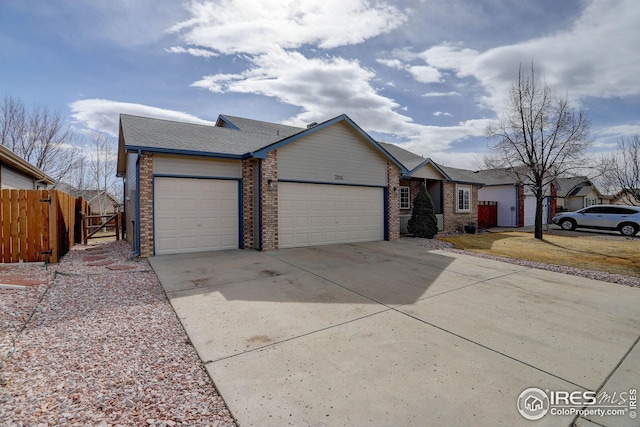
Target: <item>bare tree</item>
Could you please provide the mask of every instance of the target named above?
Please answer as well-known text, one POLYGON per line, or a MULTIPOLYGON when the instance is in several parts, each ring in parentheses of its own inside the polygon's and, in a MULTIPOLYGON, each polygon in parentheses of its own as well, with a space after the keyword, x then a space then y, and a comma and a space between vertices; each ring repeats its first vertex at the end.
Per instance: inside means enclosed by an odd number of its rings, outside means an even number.
POLYGON ((599 164, 598 169, 607 188, 612 189, 622 195, 624 202, 632 205, 640 206, 640 136, 637 134, 629 138, 622 137, 618 143, 618 150, 603 158, 599 164))
POLYGON ((579 168, 591 143, 589 136, 590 122, 584 111, 574 111, 570 106, 567 96, 561 97, 554 95, 547 85, 536 80, 534 68, 532 63, 530 76, 524 75, 520 65, 517 81, 511 87, 508 107, 498 120, 487 128, 487 138, 497 141, 489 146, 491 153, 485 160, 486 166, 506 168, 524 185, 530 188, 536 198, 535 231, 535 239, 543 239, 542 223, 543 205, 546 191, 551 183, 561 176, 570 174, 572 170, 579 168))
POLYGON ((97 192, 99 211, 102 216, 106 213, 109 201, 109 194, 116 192, 118 182, 116 176, 116 158, 115 151, 107 135, 97 133, 93 135, 91 142, 92 148, 92 152, 89 164, 90 183, 92 182, 97 192))
POLYGON ((42 106, 38 106, 28 110, 22 102, 9 96, 5 96, 3 102, 0 106, 0 143, 24 159, 45 172, 57 182, 66 176, 73 167, 77 158, 77 152, 76 147, 77 139, 71 128, 67 125, 65 119, 59 112, 50 110, 42 106))

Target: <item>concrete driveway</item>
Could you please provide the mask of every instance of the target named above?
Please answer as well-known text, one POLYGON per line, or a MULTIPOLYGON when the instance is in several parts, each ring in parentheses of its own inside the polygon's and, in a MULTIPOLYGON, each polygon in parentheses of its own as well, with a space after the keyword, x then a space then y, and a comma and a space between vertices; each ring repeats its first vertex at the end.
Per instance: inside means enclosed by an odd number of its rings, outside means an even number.
POLYGON ((602 417, 589 415, 578 419, 577 426, 638 426, 638 420, 629 416, 629 390, 640 387, 640 289, 419 247, 420 240, 408 239, 397 242, 379 242, 286 250, 270 253, 243 250, 153 257, 150 261, 178 316, 222 396, 241 426, 292 426, 513 425, 569 426, 576 414, 552 415, 550 411, 538 421, 526 420, 517 409, 518 396, 532 386, 547 391, 593 391, 617 396, 614 407, 625 397, 626 415, 602 417))

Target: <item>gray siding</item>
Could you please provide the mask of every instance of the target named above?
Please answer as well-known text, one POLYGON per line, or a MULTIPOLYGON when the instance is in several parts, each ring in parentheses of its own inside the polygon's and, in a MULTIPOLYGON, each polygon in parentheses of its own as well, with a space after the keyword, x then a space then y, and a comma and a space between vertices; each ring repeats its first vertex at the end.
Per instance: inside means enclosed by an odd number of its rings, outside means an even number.
POLYGON ((313 133, 278 149, 278 178, 284 180, 302 181, 324 183, 386 186, 386 159, 360 135, 350 127, 342 122, 313 133))
POLYGON ((163 174, 175 176, 191 176, 214 177, 219 177, 242 178, 242 165, 241 161, 202 158, 186 156, 178 156, 154 155, 153 170, 154 174, 163 174))
POLYGON ((27 189, 31 190, 35 189, 34 178, 27 175, 17 171, 3 164, 0 171, 1 175, 1 189, 27 189))

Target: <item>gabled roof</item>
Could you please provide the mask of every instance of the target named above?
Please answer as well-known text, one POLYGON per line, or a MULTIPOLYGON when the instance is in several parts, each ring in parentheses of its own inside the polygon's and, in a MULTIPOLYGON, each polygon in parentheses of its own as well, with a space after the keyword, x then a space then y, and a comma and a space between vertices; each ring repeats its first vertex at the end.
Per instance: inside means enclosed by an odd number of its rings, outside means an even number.
POLYGON ((90 203, 92 201, 96 198, 104 194, 110 199, 117 204, 119 203, 109 192, 102 190, 93 189, 89 189, 81 190, 69 184, 65 183, 58 183, 55 188, 55 189, 66 193, 74 197, 81 197, 90 203))
POLYGON ((512 185, 518 184, 519 182, 518 178, 511 168, 499 168, 495 169, 491 169, 479 170, 475 172, 477 179, 485 183, 485 186, 512 185))
POLYGON ((402 169, 402 165, 391 156, 372 138, 347 116, 343 114, 319 124, 315 124, 307 129, 224 115, 219 116, 216 126, 212 126, 121 114, 118 162, 118 175, 123 176, 125 164, 124 153, 137 150, 158 153, 192 155, 238 159, 254 158, 265 158, 268 152, 339 122, 345 122, 350 126, 384 156, 396 164, 402 169))
POLYGON ((121 130, 127 149, 140 149, 147 151, 182 154, 193 154, 241 158, 247 153, 251 152, 280 139, 281 137, 249 132, 242 132, 228 128, 196 124, 121 114, 120 119, 121 130))
POLYGON ((394 144, 388 143, 381 143, 379 144, 401 163, 407 171, 405 172, 404 177, 408 178, 414 173, 422 167, 426 165, 431 165, 448 181, 463 183, 478 184, 483 184, 483 181, 479 180, 474 171, 443 166, 436 163, 429 158, 425 158, 402 148, 394 144))
POLYGON ((46 183, 48 185, 54 184, 56 182, 43 171, 19 156, 7 147, 0 145, 0 161, 12 168, 16 170, 32 177, 38 181, 46 183))
POLYGON ((279 136, 283 138, 291 136, 304 130, 304 128, 290 126, 244 118, 226 115, 220 115, 216 123, 216 126, 222 127, 226 124, 229 128, 253 133, 275 136, 279 136))
POLYGON ((590 180, 585 176, 578 176, 576 177, 556 178, 557 192, 557 197, 568 197, 575 196, 584 197, 594 188, 590 180))

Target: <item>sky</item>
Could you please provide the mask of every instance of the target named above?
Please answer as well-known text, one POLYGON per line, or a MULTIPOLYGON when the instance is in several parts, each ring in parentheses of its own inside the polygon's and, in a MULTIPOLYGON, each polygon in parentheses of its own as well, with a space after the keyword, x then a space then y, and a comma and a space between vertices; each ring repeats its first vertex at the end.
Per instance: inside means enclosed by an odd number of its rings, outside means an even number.
POLYGON ((528 71, 533 63, 536 73, 558 96, 567 96, 575 108, 586 110, 592 122, 593 153, 597 156, 615 149, 618 139, 640 133, 640 3, 636 0, 398 0, 211 0, 178 1, 172 0, 0 0, 0 96, 12 96, 30 106, 41 105, 64 114, 76 130, 104 132, 116 140, 120 113, 213 125, 219 113, 304 127, 345 113, 376 140, 394 143, 444 165, 475 170, 487 150, 486 127, 506 110, 508 93, 521 65, 528 71))

